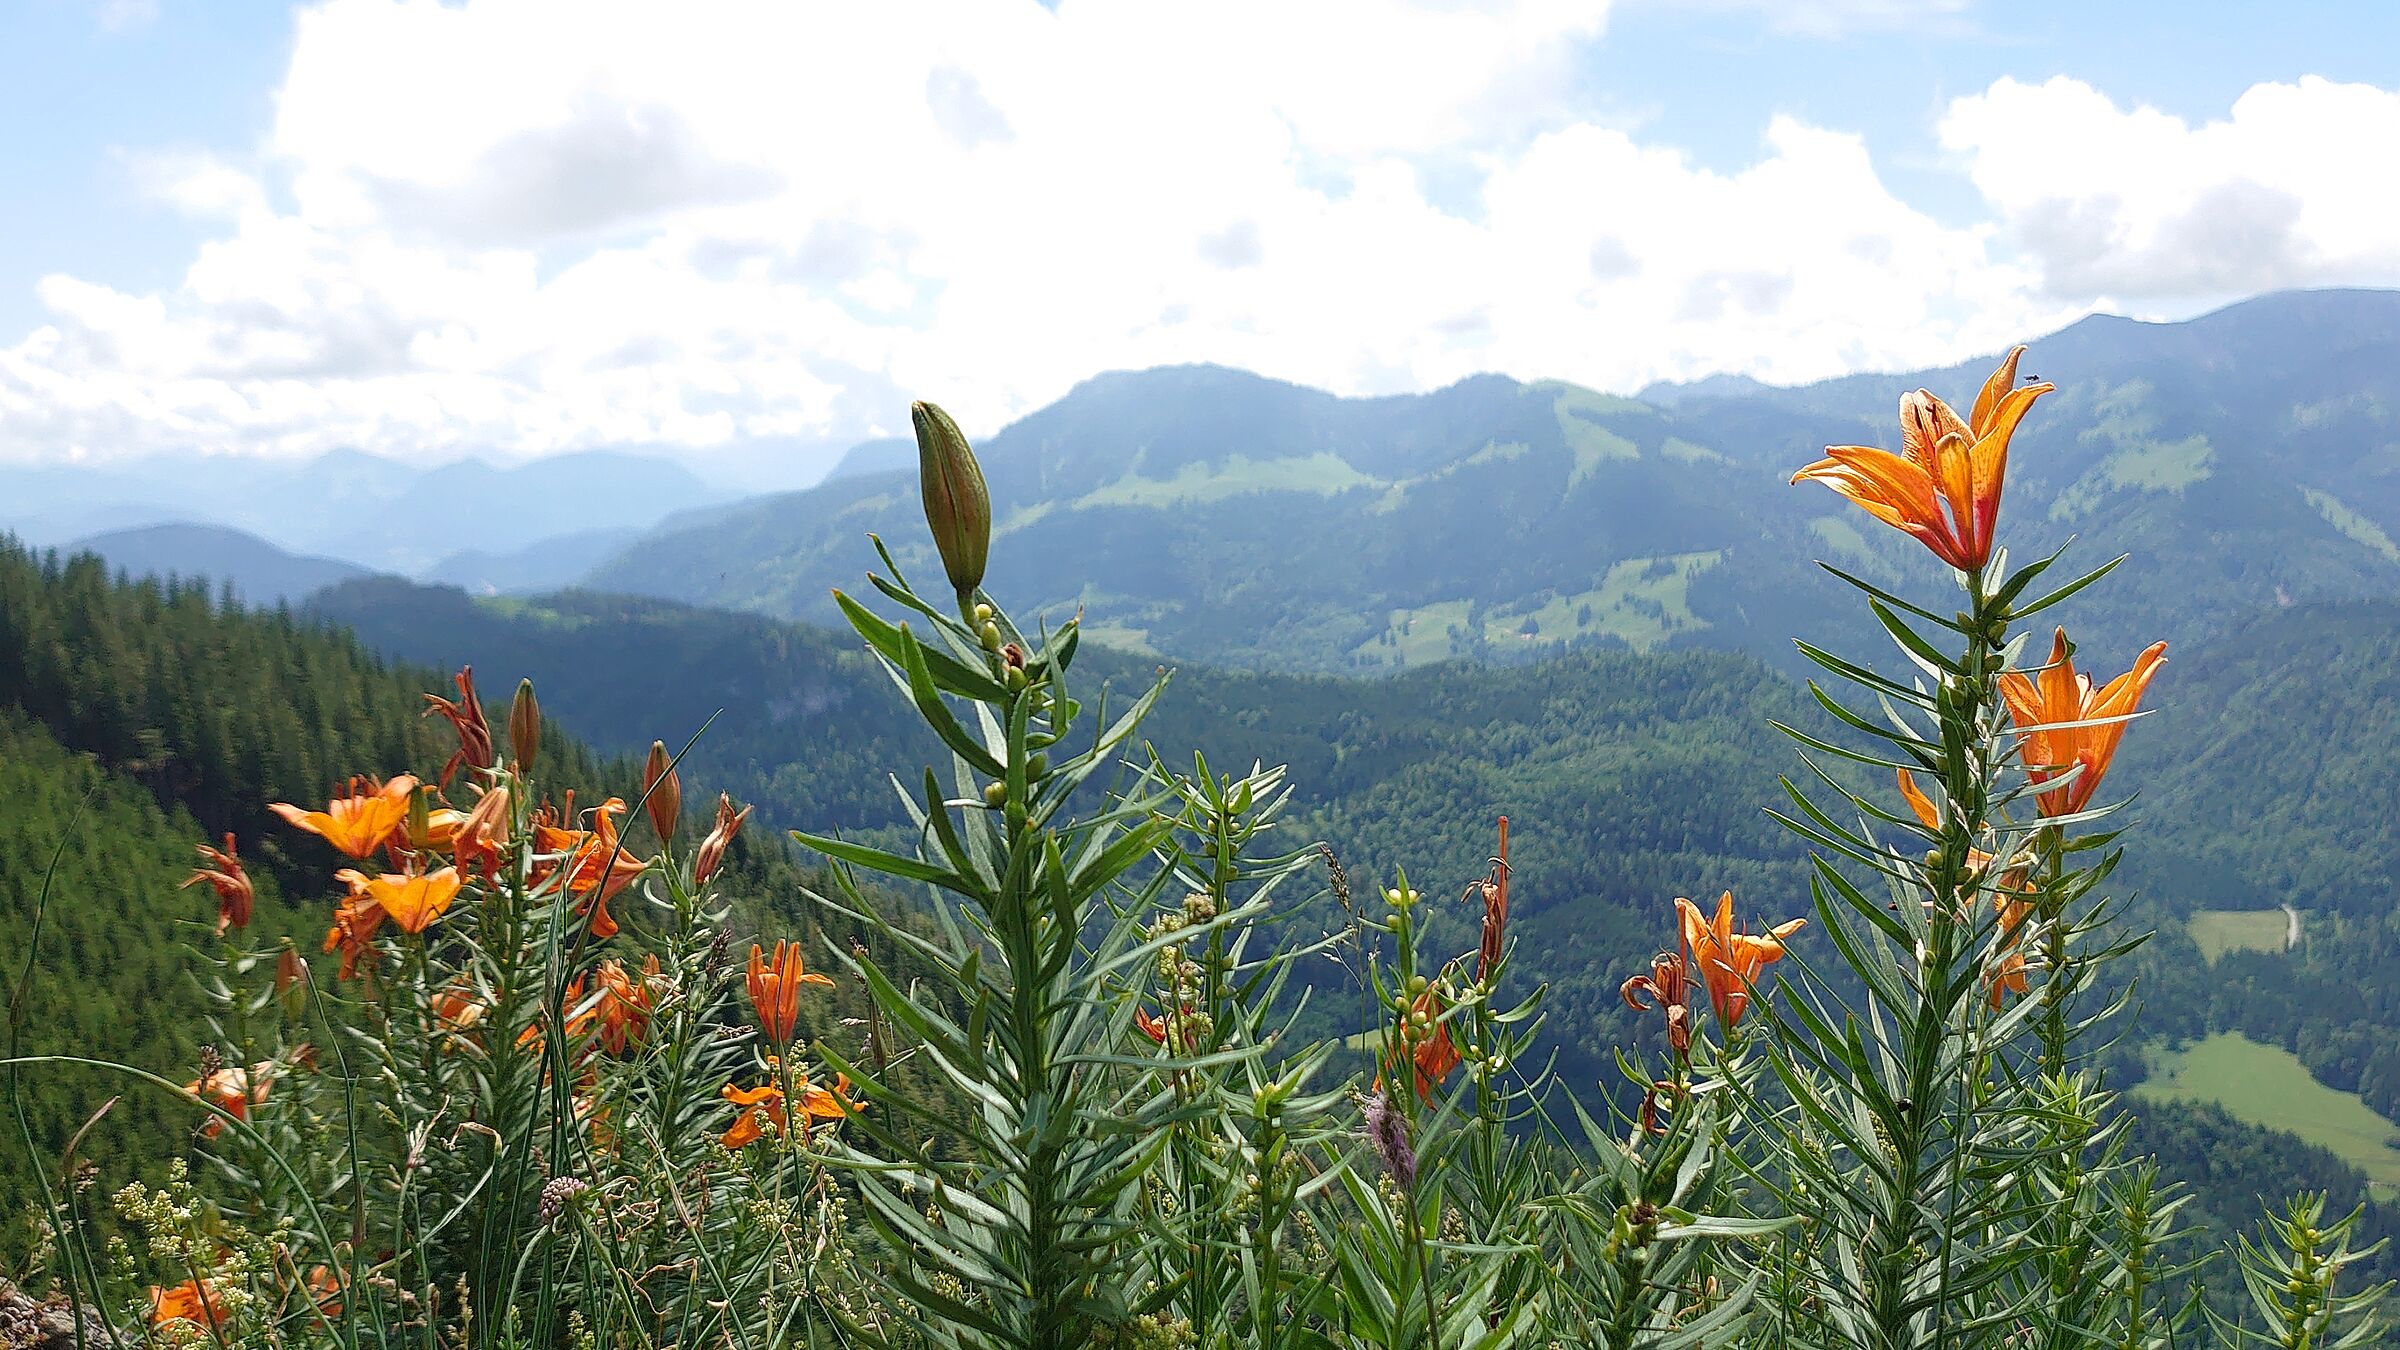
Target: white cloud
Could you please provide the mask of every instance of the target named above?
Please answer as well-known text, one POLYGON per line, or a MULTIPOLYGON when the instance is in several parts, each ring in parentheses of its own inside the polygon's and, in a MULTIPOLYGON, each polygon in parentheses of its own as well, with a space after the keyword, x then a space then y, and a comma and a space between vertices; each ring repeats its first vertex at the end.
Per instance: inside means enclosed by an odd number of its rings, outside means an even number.
MULTIPOLYGON (((136 160, 136 176, 207 235, 177 286, 128 294, 93 278, 48 277, 38 291, 49 321, 0 352, 0 458, 186 450, 295 454, 328 448, 529 454, 610 443, 734 449, 765 441, 821 446, 900 429, 907 397, 934 397, 985 431, 1104 369, 1209 359, 1353 393, 1423 388, 1489 369, 1618 388, 1730 368, 1787 380, 1966 356, 2075 316, 2052 255, 2031 249, 2031 267, 1995 250, 1993 225, 1946 226, 1892 195, 1858 137, 1778 117, 1747 167, 1720 174, 1577 111, 1575 57, 1604 33, 1599 3, 1326 0, 1322 3, 955 0, 836 7, 744 0, 665 8, 629 0, 334 0, 303 14, 266 143, 196 158, 136 160)), ((2012 162, 1977 134, 2022 87, 2005 84, 1956 105, 1944 129, 2021 238, 2012 162)), ((2340 236, 2306 199, 2299 220, 2327 248, 2340 236)))
POLYGON ((2003 78, 1982 94, 1955 100, 1939 126, 1944 147, 1963 156, 1970 175, 2053 296, 2075 303, 2124 302, 2152 308, 2295 285, 2400 282, 2400 184, 2367 149, 2400 144, 2400 92, 2312 77, 2291 84, 2259 83, 2236 100, 2226 118, 2196 125, 2148 106, 2126 110, 2086 83, 2059 76, 2037 86, 2003 78))

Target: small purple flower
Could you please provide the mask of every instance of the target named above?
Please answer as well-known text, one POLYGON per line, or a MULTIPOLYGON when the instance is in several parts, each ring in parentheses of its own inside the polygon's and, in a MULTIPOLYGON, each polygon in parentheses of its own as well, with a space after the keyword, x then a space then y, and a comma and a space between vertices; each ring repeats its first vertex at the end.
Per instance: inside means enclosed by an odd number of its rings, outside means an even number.
POLYGON ((537 1205, 537 1216, 540 1222, 547 1224, 553 1221, 574 1197, 589 1188, 589 1183, 579 1178, 563 1176, 549 1179, 541 1190, 537 1205))
POLYGON ((1392 1101, 1387 1090, 1379 1087, 1365 1105, 1365 1126, 1387 1169, 1403 1191, 1412 1191, 1416 1180, 1417 1162, 1408 1137, 1406 1120, 1402 1112, 1392 1101))

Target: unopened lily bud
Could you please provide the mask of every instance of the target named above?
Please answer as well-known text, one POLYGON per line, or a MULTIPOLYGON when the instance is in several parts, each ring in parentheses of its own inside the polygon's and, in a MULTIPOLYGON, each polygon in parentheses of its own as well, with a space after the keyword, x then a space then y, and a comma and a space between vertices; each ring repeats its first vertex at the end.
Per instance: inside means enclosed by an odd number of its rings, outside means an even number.
POLYGON ((920 490, 927 521, 948 577, 964 601, 981 584, 985 571, 991 531, 990 504, 985 480, 967 440, 950 417, 933 403, 912 403, 912 421, 920 452, 920 490))
POLYGON ((538 754, 541 716, 531 679, 522 679, 512 702, 508 726, 512 754, 520 772, 528 772, 533 768, 538 754))
POLYGON ((680 789, 678 777, 672 766, 672 759, 662 741, 654 741, 644 769, 644 786, 647 813, 659 839, 663 842, 672 839, 679 818, 680 802, 680 789))

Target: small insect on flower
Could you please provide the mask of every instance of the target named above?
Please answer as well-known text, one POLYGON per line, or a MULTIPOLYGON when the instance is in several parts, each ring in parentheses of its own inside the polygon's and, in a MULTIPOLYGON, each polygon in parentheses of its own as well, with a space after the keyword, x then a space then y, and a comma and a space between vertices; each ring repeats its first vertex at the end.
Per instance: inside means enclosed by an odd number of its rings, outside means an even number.
POLYGON ((251 921, 255 897, 252 883, 237 853, 235 834, 228 832, 223 835, 224 846, 221 850, 205 844, 195 846, 203 864, 182 883, 179 889, 205 883, 214 890, 219 904, 216 934, 221 937, 229 928, 246 928, 251 921))

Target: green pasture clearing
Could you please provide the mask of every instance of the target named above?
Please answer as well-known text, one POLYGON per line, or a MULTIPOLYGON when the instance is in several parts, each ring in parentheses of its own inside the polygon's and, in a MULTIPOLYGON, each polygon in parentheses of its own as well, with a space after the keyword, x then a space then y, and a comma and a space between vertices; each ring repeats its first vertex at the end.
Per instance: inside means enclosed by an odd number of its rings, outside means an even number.
POLYGON ((2290 1132, 2309 1143, 2325 1147, 2358 1168, 2386 1195, 2400 1185, 2400 1148, 2393 1147, 2400 1128, 2374 1112, 2355 1095, 2334 1090, 2316 1081, 2296 1057, 2280 1048, 2260 1044, 2235 1033, 2219 1033, 2180 1051, 2152 1050, 2151 1077, 2135 1089, 2136 1097, 2212 1102, 2246 1123, 2290 1132))
POLYGON ((1367 476, 1331 451, 1306 456, 1256 460, 1237 454, 1216 465, 1194 462, 1183 465, 1174 477, 1163 479, 1129 476, 1087 494, 1074 503, 1075 507, 1138 506, 1161 508, 1209 503, 1257 492, 1297 492, 1333 496, 1353 488, 1381 486, 1381 480, 1367 476))
POLYGON ((2263 910, 2213 910, 2196 912, 2186 922, 2187 933, 2200 949, 2205 960, 2212 964, 2230 951, 2284 952, 2287 948, 2290 919, 2280 908, 2263 910))

